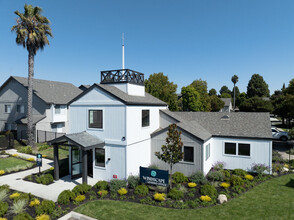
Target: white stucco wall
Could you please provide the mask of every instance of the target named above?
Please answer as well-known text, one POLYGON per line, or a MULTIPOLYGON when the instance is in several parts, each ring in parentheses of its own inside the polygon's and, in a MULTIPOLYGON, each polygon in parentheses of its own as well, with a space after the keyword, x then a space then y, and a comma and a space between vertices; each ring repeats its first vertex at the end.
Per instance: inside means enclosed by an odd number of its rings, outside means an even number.
POLYGON ((116 87, 117 88, 130 95, 137 96, 145 96, 145 86, 143 85, 138 85, 127 83, 115 83, 111 84, 107 84, 107 85, 116 87))
POLYGON ((208 173, 212 166, 214 162, 212 155, 213 147, 212 147, 214 144, 214 140, 215 139, 211 138, 205 142, 202 146, 202 152, 203 156, 202 154, 203 162, 202 160, 203 166, 202 166, 203 168, 203 173, 206 175, 208 173), (206 161, 206 146, 209 145, 210 143, 210 156, 206 161))

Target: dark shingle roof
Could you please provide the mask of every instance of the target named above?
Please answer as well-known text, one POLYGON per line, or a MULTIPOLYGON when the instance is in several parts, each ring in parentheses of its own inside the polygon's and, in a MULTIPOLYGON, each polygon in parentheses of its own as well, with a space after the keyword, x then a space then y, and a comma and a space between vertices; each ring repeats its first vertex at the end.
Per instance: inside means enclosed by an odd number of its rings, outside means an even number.
POLYGON ((230 106, 231 100, 231 98, 221 98, 221 100, 226 104, 223 106, 230 106))
MULTIPOLYGON (((82 92, 79 88, 70 83, 59 82, 55 81, 42 80, 38 79, 33 79, 33 86, 34 94, 36 95, 47 103, 50 104, 66 104, 71 100, 82 92)), ((27 78, 22 77, 12 76, 13 80, 14 79, 25 87, 27 88, 28 86, 28 82, 27 78)))
POLYGON ((103 84, 93 84, 90 88, 72 100, 69 104, 70 104, 77 100, 88 92, 95 88, 101 89, 103 91, 109 94, 120 101, 127 105, 142 105, 161 106, 166 106, 168 105, 164 102, 149 94, 145 92, 145 96, 137 96, 129 95, 116 87, 103 84))
POLYGON ((180 121, 179 126, 184 123, 191 127, 186 127, 189 132, 202 139, 202 140, 206 140, 209 135, 222 137, 251 138, 272 139, 271 129, 271 125, 270 120, 269 113, 236 112, 175 112, 171 113, 170 111, 166 110, 161 111, 180 121))

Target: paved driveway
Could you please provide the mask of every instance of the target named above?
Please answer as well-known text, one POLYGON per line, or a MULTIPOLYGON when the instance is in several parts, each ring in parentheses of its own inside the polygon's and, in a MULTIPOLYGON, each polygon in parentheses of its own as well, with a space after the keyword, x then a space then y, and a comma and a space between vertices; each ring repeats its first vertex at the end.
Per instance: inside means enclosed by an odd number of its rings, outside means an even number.
MULTIPOLYGON (((287 153, 289 150, 289 146, 288 148, 287 142, 279 141, 273 141, 273 150, 276 150, 277 151, 282 155, 283 159, 287 159, 288 161, 289 157, 289 154, 287 153)), ((290 159, 294 159, 294 155, 290 155, 290 159)), ((294 144, 292 140, 291 142, 289 142, 293 145, 291 146, 294 146, 294 144)))

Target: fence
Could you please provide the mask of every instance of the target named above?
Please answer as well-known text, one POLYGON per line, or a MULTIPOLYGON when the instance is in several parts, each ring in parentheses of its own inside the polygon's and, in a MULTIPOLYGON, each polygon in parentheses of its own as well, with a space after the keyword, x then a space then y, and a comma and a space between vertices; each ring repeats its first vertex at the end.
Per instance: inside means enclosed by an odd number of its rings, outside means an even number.
POLYGON ((62 136, 66 134, 64 133, 60 133, 48 131, 37 130, 37 142, 40 143, 46 142, 62 136))

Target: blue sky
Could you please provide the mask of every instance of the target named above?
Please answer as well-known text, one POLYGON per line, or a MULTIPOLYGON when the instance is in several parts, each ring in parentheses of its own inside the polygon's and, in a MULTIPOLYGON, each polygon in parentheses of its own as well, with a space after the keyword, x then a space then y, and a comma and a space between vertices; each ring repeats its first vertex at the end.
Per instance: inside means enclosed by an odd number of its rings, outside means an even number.
POLYGON ((35 78, 59 81, 70 82, 76 85, 100 83, 100 70, 121 69, 121 34, 125 32, 125 67, 145 73, 145 79, 152 73, 162 72, 168 75, 169 79, 178 85, 178 93, 182 86, 186 86, 196 79, 206 80, 209 88, 215 88, 218 92, 222 86, 226 85, 232 88, 231 77, 235 74, 239 76, 239 80, 237 84, 242 92, 246 92, 246 87, 251 76, 255 73, 262 75, 268 84, 271 92, 282 87, 283 83, 287 84, 294 76, 294 1, 248 0, 150 0, 146 1, 140 0, 117 1, 111 0, 61 0, 29 0, 15 0, 11 1, 0 0, 0 83, 2 84, 10 75, 27 76, 27 50, 15 44, 15 34, 10 31, 15 22, 16 16, 13 12, 17 10, 23 12, 24 3, 42 7, 43 13, 51 22, 54 38, 50 40, 50 46, 39 52, 35 58, 35 78))

